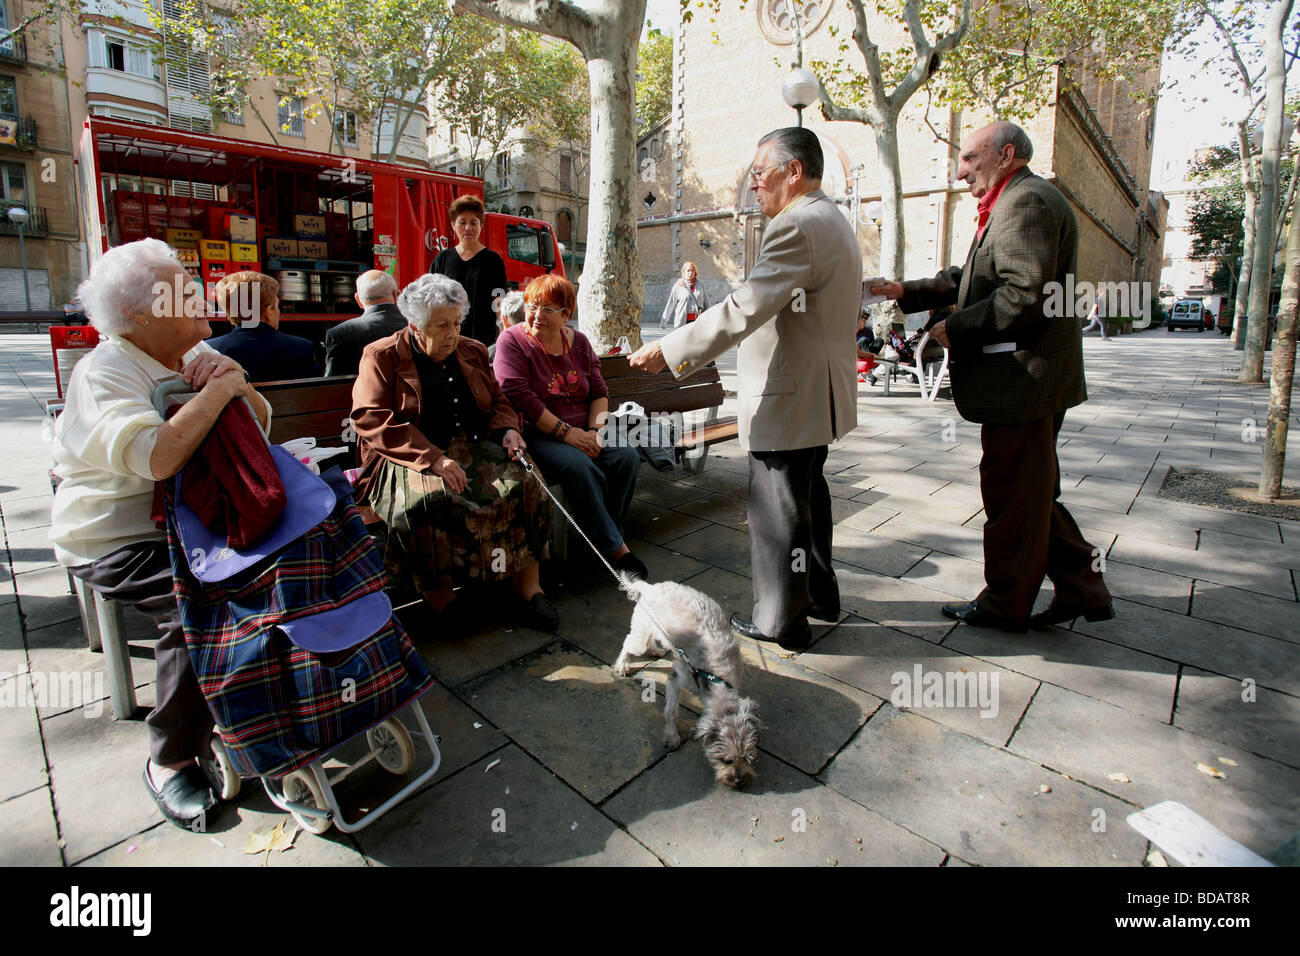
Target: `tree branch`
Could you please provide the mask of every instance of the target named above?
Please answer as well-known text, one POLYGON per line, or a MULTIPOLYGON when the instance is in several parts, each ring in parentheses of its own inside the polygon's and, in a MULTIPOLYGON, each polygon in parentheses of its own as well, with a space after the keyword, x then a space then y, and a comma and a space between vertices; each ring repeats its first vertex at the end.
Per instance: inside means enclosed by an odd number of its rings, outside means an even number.
POLYGON ((964 0, 961 18, 952 32, 939 38, 937 44, 932 46, 925 34, 925 28, 920 17, 920 0, 906 0, 904 8, 904 19, 912 39, 915 55, 913 67, 888 97, 890 107, 896 110, 901 108, 928 79, 938 71, 943 54, 957 45, 963 37, 968 27, 971 11, 971 0, 964 0))
POLYGON ((567 41, 584 51, 598 25, 595 19, 586 11, 565 0, 451 0, 451 8, 454 14, 469 12, 500 23, 550 35, 567 41))
POLYGON ((923 116, 923 120, 936 140, 944 143, 956 149, 960 149, 959 144, 947 138, 947 136, 939 132, 937 128, 933 125, 929 117, 929 111, 931 107, 933 98, 933 91, 930 85, 926 83, 927 100, 925 110, 923 116))
POLYGON ((888 96, 885 91, 879 56, 879 49, 870 38, 867 19, 862 0, 848 0, 854 14, 855 24, 852 36, 863 57, 872 91, 876 114, 882 117, 889 108, 888 96))

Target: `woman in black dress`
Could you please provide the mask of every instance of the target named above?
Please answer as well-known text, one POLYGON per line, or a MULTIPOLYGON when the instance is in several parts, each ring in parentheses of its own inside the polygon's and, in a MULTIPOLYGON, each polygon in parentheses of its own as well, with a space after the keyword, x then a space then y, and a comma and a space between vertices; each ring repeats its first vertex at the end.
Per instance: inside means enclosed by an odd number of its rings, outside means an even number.
POLYGON ((488 347, 494 344, 498 333, 495 305, 508 290, 504 261, 497 253, 485 247, 479 240, 484 225, 485 209, 482 201, 473 195, 462 195, 452 202, 449 212, 453 230, 458 240, 457 246, 441 251, 432 263, 431 273, 445 275, 460 283, 469 296, 470 310, 461 327, 461 335, 478 340, 488 347))

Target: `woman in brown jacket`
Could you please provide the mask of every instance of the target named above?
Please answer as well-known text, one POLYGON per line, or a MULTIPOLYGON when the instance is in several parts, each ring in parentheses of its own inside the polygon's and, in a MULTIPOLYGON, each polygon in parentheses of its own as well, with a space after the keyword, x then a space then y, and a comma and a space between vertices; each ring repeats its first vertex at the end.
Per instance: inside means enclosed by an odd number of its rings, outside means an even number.
POLYGON ((424 275, 406 287, 397 301, 409 327, 365 347, 353 393, 352 421, 359 439, 362 469, 357 485, 358 499, 367 502, 388 527, 387 563, 391 574, 412 578, 430 607, 469 622, 453 587, 512 578, 524 624, 554 632, 559 619, 540 588, 538 561, 547 555, 551 508, 544 492, 513 458, 525 450, 517 416, 493 376, 485 345, 458 334, 470 302, 461 284, 443 275, 424 275))

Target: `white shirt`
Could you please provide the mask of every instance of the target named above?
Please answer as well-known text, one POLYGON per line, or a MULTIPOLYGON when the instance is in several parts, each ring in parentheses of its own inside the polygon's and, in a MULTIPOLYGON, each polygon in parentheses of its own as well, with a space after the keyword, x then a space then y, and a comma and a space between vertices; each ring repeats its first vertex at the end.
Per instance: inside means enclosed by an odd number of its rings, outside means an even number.
MULTIPOLYGON (((54 473, 61 480, 55 492, 50 533, 57 559, 66 566, 85 565, 130 544, 164 538, 165 532, 157 528, 151 518, 155 484, 150 462, 164 418, 152 406, 152 394, 159 383, 181 377, 124 338, 107 338, 75 365, 66 393, 64 410, 55 423, 53 447, 54 473)), ((185 364, 201 353, 215 351, 202 341, 183 356, 185 364)))

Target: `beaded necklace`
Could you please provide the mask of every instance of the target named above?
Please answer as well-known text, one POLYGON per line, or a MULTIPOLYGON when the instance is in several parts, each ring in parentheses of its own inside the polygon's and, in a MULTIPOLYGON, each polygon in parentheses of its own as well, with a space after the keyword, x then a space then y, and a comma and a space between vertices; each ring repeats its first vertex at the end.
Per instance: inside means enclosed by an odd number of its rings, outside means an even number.
MULTIPOLYGON (((524 322, 524 328, 527 339, 541 352, 552 372, 547 388, 548 393, 554 396, 573 395, 579 390, 581 384, 577 368, 571 367, 566 371, 556 365, 554 359, 528 324, 524 322)), ((561 328, 562 353, 559 358, 564 359, 571 354, 570 344, 561 328)))

